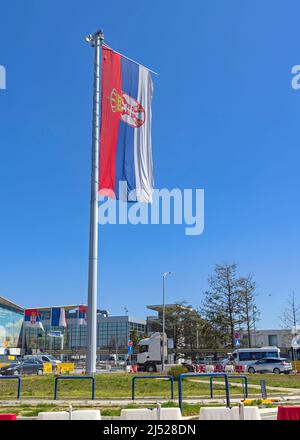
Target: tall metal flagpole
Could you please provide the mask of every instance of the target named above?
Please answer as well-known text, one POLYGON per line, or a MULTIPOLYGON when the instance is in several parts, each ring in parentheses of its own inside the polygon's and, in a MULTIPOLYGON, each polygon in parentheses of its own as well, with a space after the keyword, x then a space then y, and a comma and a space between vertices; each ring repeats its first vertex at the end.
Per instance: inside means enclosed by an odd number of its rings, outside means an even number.
POLYGON ((88 304, 87 327, 87 344, 86 373, 91 374, 96 373, 97 343, 97 280, 98 246, 98 180, 99 158, 100 110, 100 52, 104 37, 102 30, 86 37, 86 41, 94 48, 94 81, 93 104, 92 164, 91 183, 90 227, 89 248, 89 265, 88 288, 88 304))

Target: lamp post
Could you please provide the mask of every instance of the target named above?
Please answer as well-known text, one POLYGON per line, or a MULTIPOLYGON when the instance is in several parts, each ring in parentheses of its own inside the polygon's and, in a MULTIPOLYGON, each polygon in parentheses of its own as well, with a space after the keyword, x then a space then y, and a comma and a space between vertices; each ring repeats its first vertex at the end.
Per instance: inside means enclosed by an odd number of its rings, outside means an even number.
POLYGON ((164 353, 165 343, 165 279, 172 273, 170 272, 166 272, 164 273, 163 274, 163 324, 162 329, 163 333, 162 346, 162 372, 166 371, 165 370, 165 357, 164 353))

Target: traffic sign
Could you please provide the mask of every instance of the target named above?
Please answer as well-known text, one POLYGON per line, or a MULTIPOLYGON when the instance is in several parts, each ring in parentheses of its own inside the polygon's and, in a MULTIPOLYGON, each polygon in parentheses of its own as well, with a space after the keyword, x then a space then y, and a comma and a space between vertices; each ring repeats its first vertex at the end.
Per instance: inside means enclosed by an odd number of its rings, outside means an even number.
POLYGON ((47 335, 50 337, 63 337, 63 336, 62 332, 58 331, 49 331, 47 335))

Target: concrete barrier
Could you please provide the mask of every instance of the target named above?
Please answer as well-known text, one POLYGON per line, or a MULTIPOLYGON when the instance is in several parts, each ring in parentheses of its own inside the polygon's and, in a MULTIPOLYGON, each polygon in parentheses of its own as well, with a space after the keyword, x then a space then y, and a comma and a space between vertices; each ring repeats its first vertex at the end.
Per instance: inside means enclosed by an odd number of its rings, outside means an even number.
POLYGON ((65 411, 61 411, 59 412, 42 412, 38 413, 38 420, 69 420, 69 413, 65 411))
POLYGON ((72 412, 72 420, 101 420, 101 415, 100 410, 76 410, 72 412))
MULTIPOLYGON (((161 408, 160 411, 160 420, 182 420, 182 415, 179 407, 177 408, 161 408)), ((157 420, 157 409, 154 409, 152 412, 155 420, 157 420)))
MULTIPOLYGON (((261 420, 261 416, 258 407, 254 406, 252 407, 244 407, 244 420, 261 420)), ((239 408, 237 407, 233 407, 230 411, 230 419, 233 420, 239 420, 239 408)))
POLYGON ((154 411, 147 409, 122 409, 121 412, 120 419, 123 420, 155 420, 155 415, 154 411))
POLYGON ((230 420, 230 411, 232 411, 228 408, 220 407, 204 407, 200 408, 199 420, 230 420))

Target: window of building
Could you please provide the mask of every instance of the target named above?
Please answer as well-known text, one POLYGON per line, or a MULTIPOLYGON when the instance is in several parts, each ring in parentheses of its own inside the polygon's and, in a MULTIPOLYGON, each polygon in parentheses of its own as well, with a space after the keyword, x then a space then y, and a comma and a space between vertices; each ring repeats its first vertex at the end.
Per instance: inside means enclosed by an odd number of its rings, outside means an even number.
POLYGON ((278 346, 278 337, 275 333, 275 335, 268 335, 268 345, 271 346, 278 346))

